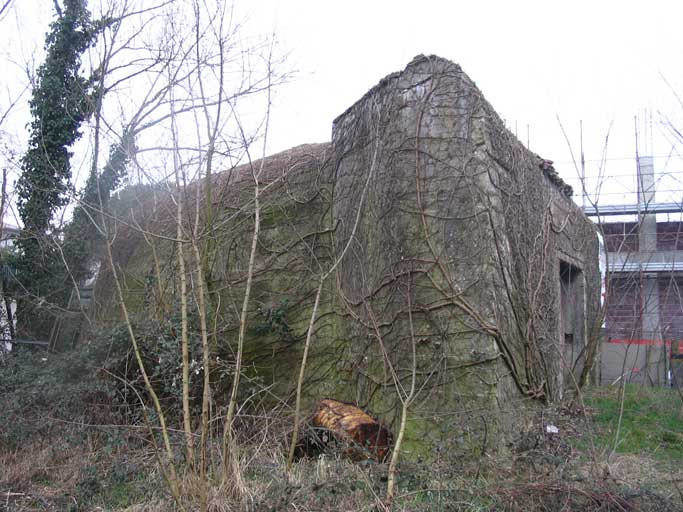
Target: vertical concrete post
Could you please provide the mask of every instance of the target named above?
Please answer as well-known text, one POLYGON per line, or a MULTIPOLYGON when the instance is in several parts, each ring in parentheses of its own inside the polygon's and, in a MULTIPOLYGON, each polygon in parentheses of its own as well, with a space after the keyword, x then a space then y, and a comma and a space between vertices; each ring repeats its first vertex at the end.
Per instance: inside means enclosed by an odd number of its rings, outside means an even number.
MULTIPOLYGON (((644 349, 644 366, 642 370, 643 378, 656 384, 666 384, 666 348, 661 337, 661 321, 659 300, 658 277, 657 273, 651 272, 645 272, 641 274, 642 312, 642 336, 646 344, 639 348, 644 349)), ((652 261, 657 249, 657 229, 656 214, 645 213, 647 207, 655 202, 655 181, 653 160, 651 156, 639 157, 638 166, 638 197, 641 210, 639 217, 639 261, 643 264, 652 261)))

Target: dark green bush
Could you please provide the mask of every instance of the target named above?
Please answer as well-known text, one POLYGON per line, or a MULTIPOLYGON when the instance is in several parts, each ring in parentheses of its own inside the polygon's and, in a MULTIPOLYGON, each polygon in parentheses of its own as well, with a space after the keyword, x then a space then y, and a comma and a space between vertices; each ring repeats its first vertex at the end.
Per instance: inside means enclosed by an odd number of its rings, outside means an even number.
MULTIPOLYGON (((182 358, 180 314, 174 311, 165 321, 149 319, 134 320, 133 328, 147 374, 162 404, 165 413, 171 418, 181 417, 182 411, 182 358)), ((112 348, 107 366, 110 371, 120 379, 117 385, 121 394, 132 410, 139 410, 141 397, 149 404, 149 397, 136 359, 128 330, 125 325, 119 325, 112 329, 108 337, 108 342, 112 348), (131 387, 135 388, 136 393, 131 391, 131 387)), ((193 415, 201 410, 203 376, 202 349, 196 314, 191 314, 188 320, 190 372, 190 404, 193 415)))
POLYGON ((65 353, 49 353, 43 349, 17 346, 11 353, 5 355, 0 363, 0 407, 3 412, 0 416, 0 450, 14 449, 21 443, 29 441, 38 435, 44 436, 52 429, 60 426, 98 422, 111 419, 117 399, 117 391, 111 380, 98 370, 106 356, 106 348, 93 343, 65 353))

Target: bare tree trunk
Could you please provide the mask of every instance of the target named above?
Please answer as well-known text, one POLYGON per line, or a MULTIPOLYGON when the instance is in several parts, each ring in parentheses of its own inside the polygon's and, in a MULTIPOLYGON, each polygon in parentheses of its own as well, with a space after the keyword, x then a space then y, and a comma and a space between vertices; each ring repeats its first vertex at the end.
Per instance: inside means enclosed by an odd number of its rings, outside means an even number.
MULTIPOLYGON (((182 223, 183 219, 183 200, 177 149, 177 129, 174 114, 171 119, 174 150, 173 161, 177 195, 176 204, 176 247, 178 268, 180 284, 181 332, 182 374, 182 397, 183 421, 187 460, 190 466, 194 467, 194 447, 189 398, 190 373, 188 323, 187 312, 187 280, 185 264, 182 223)), ((171 102, 172 115, 174 113, 173 100, 171 102)))
MULTIPOLYGON (((12 310, 12 300, 7 294, 5 277, 3 272, 3 276, 0 276, 0 294, 2 294, 6 315, 6 319, 10 336, 10 339, 15 340, 14 320, 12 310)), ((3 241, 5 237, 4 230, 4 217, 6 205, 6 195, 7 173, 7 169, 3 167, 2 172, 2 178, 0 202, 0 241, 3 241)))
MULTIPOLYGON (((258 244, 261 224, 260 184, 259 179, 262 173, 265 163, 266 143, 268 139, 268 133, 270 117, 271 99, 271 87, 272 71, 270 66, 272 57, 272 43, 268 60, 267 111, 266 109, 263 149, 260 167, 257 172, 252 165, 252 176, 254 183, 253 205, 254 209, 254 226, 252 236, 246 283, 240 317, 237 352, 236 357, 232 387, 224 426, 222 455, 223 457, 224 481, 228 482, 235 473, 236 468, 235 449, 232 428, 236 410, 236 405, 240 382, 243 353, 247 322, 247 316, 254 273, 256 253, 258 244)), ((238 122, 243 141, 248 140, 238 122)))
POLYGON ((223 446, 224 477, 227 483, 233 472, 233 461, 234 451, 232 431, 232 426, 234 419, 237 397, 240 381, 243 352, 246 329, 248 308, 253 278, 256 253, 260 229, 260 208, 258 179, 255 174, 254 195, 254 224, 247 275, 247 280, 240 317, 237 352, 236 356, 232 388, 224 427, 223 446))
MULTIPOLYGON (((175 468, 174 461, 174 456, 164 413, 159 400, 158 396, 151 383, 145 368, 126 304, 116 266, 111 249, 111 241, 108 235, 107 240, 105 244, 107 259, 111 269, 117 295, 128 334, 133 346, 133 351, 147 391, 151 398, 160 423, 160 432, 162 436, 167 458, 166 464, 161 467, 168 482, 171 493, 179 506, 184 509, 181 504, 181 496, 178 482, 179 482, 175 468)), ((108 229, 103 215, 102 217, 103 225, 106 233, 108 234, 108 229)))
MULTIPOLYGON (((218 33, 216 34, 212 22, 211 26, 214 31, 218 44, 219 65, 218 72, 218 97, 215 118, 212 122, 207 103, 207 97, 205 93, 204 81, 201 73, 198 73, 198 82, 201 95, 202 107, 206 124, 206 128, 209 139, 206 155, 205 196, 204 211, 205 215, 204 224, 206 235, 206 240, 202 252, 201 266, 206 285, 209 298, 211 300, 213 284, 211 261, 211 257, 216 244, 213 234, 214 228, 213 193, 213 161, 221 118, 224 92, 225 67, 224 48, 224 30, 225 12, 222 7, 220 11, 218 33)), ((198 62, 200 58, 199 42, 201 37, 199 24, 200 8, 196 1, 194 7, 197 22, 195 26, 196 50, 198 62)))
MULTIPOLYGON (((210 369, 211 349, 208 333, 207 296, 211 302, 212 285, 211 268, 211 258, 215 244, 213 233, 214 217, 213 213, 212 172, 213 160, 223 104, 224 66, 224 36, 223 32, 224 10, 220 8, 218 33, 210 19, 209 24, 218 43, 219 66, 218 73, 218 96, 215 117, 213 124, 207 103, 207 97, 202 72, 196 73, 208 139, 208 145, 205 156, 206 166, 206 174, 204 178, 204 229, 200 230, 200 218, 201 204, 200 195, 201 187, 196 186, 195 219, 191 237, 197 275, 197 305, 200 322, 200 331, 202 343, 203 365, 203 384, 202 397, 199 477, 202 484, 202 490, 200 498, 200 510, 205 511, 208 505, 207 448, 209 443, 210 425, 211 380, 210 369), (199 243, 200 232, 204 232, 205 240, 201 247, 199 243)), ((199 3, 195 1, 193 5, 195 17, 195 49, 197 62, 201 61, 200 48, 200 21, 201 11, 199 3)), ((201 140, 199 123, 196 122, 198 140, 201 140)))
POLYGON ((287 470, 290 471, 293 463, 300 427, 300 422, 301 396, 303 383, 308 355, 310 348, 313 329, 325 280, 328 274, 324 274, 321 278, 316 293, 315 301, 309 322, 299 375, 297 381, 293 431, 288 454, 287 465, 287 470))
POLYGON ((318 308, 325 281, 336 269, 343 259, 356 235, 368 189, 376 168, 379 151, 380 140, 379 136, 381 116, 380 111, 380 117, 377 121, 375 136, 375 145, 371 164, 359 201, 358 208, 351 233, 340 255, 335 260, 329 270, 321 274, 313 309, 311 313, 297 383, 294 416, 294 423, 287 461, 287 472, 291 471, 298 439, 300 426, 301 402, 303 384, 314 325, 317 319, 318 308))
POLYGON ((392 455, 389 465, 388 472, 386 504, 390 509, 395 498, 396 488, 396 480, 397 468, 402 446, 410 406, 414 400, 416 395, 417 358, 416 347, 412 314, 412 302, 411 298, 412 288, 409 283, 407 294, 408 310, 408 316, 410 328, 410 335, 412 355, 411 378, 411 384, 410 389, 405 397, 401 396, 401 389, 397 385, 396 390, 402 403, 401 420, 396 440, 393 448, 392 455))
POLYGON ((197 304, 200 321, 200 330, 202 342, 203 362, 203 385, 200 444, 200 459, 199 474, 202 485, 202 493, 200 505, 203 512, 207 509, 207 501, 208 481, 206 476, 207 462, 207 450, 210 416, 209 418, 210 407, 210 350, 208 336, 205 296, 205 289, 204 278, 201 265, 202 261, 200 251, 195 238, 193 237, 192 242, 197 268, 197 296, 198 304, 197 304))

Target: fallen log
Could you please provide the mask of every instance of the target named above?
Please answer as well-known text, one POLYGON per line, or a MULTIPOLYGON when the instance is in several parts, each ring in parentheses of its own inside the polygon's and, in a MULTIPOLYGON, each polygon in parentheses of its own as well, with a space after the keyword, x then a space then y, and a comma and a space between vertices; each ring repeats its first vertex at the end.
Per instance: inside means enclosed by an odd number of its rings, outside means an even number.
POLYGON ((361 409, 352 404, 331 399, 323 399, 317 405, 309 423, 313 430, 316 438, 312 443, 310 440, 306 443, 308 447, 320 444, 323 448, 331 443, 342 445, 344 454, 354 461, 370 459, 380 462, 384 462, 390 452, 393 440, 392 433, 382 424, 361 409))

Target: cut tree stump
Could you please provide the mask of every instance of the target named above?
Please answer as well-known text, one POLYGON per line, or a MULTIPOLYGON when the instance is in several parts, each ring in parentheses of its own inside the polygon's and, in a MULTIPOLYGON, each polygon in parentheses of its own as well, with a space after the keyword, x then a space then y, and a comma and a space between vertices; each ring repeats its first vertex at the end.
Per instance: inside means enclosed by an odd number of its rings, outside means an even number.
POLYGON ((354 461, 371 459, 380 462, 384 462, 390 452, 393 441, 393 435, 384 425, 353 404, 347 403, 332 399, 323 399, 318 404, 309 422, 319 438, 315 441, 326 447, 331 441, 344 446, 344 454, 354 461))

